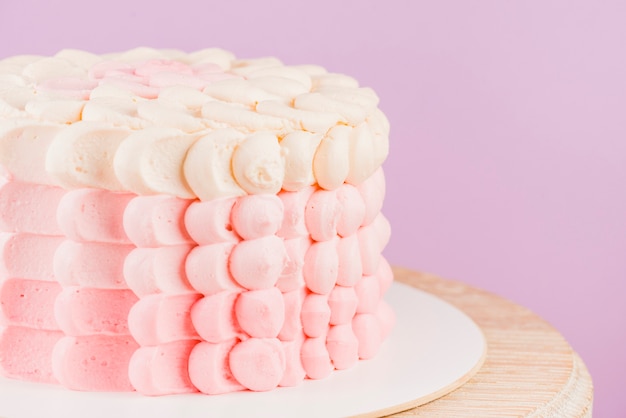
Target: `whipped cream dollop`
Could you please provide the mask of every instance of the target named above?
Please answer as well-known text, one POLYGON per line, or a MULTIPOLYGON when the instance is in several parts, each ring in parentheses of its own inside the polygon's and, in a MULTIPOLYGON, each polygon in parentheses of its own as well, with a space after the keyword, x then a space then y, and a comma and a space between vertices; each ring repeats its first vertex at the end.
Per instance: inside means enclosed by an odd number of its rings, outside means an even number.
POLYGON ((191 52, 138 48, 121 53, 98 55, 76 50, 64 50, 51 57, 35 56, 15 56, 0 61, 0 162, 15 180, 59 186, 69 189, 87 187, 145 195, 162 194, 204 200, 253 194, 276 194, 279 190, 297 191, 316 184, 327 190, 334 190, 344 183, 359 185, 379 168, 388 154, 389 123, 379 108, 376 93, 348 76, 329 73, 321 67, 309 65, 287 66, 275 58, 237 59, 232 53, 217 48, 191 52))

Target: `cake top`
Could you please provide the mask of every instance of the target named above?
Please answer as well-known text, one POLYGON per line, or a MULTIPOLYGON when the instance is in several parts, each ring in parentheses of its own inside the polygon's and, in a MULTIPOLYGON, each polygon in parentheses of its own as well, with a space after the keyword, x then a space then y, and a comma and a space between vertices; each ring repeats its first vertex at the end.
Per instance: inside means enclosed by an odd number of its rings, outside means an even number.
POLYGON ((181 51, 139 48, 122 53, 98 55, 76 50, 64 50, 51 57, 18 56, 0 60, 0 163, 14 180, 72 188, 91 187, 142 195, 163 194, 204 200, 249 194, 276 193, 281 190, 295 191, 314 184, 331 191, 345 182, 357 185, 370 176, 384 161, 388 152, 389 123, 378 107, 378 97, 371 88, 361 87, 352 77, 327 72, 324 68, 312 65, 286 66, 275 58, 243 60, 224 50, 208 49, 187 53, 181 51))

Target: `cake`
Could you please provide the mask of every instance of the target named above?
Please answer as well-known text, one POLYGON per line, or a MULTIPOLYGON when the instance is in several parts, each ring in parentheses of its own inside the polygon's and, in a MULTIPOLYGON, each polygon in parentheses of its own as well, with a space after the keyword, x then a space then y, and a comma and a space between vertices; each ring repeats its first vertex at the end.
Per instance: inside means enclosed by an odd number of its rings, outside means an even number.
POLYGON ((226 50, 210 49, 193 52, 140 48, 116 54, 100 55, 66 49, 53 56, 18 56, 0 60, 0 251, 0 374, 6 378, 61 385, 80 391, 137 391, 148 396, 198 392, 213 395, 241 390, 262 391, 299 384, 306 379, 320 379, 374 357, 393 327, 394 313, 382 297, 393 281, 393 272, 381 253, 390 238, 390 225, 381 212, 386 185, 381 165, 388 154, 389 124, 372 89, 360 86, 355 79, 311 65, 288 66, 274 58, 239 60, 226 50))

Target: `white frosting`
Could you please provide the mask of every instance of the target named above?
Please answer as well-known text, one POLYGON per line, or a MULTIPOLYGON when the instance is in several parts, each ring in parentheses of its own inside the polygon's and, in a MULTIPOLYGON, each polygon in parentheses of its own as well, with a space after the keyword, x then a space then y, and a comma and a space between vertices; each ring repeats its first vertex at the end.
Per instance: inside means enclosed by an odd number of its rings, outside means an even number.
POLYGON ((329 73, 322 67, 312 65, 286 66, 276 58, 236 59, 232 53, 219 49, 207 49, 189 53, 178 50, 138 48, 121 53, 99 55, 77 50, 62 50, 53 57, 19 56, 0 60, 0 162, 17 180, 59 185, 67 188, 92 187, 143 194, 167 193, 175 196, 205 200, 247 194, 276 193, 281 190, 296 191, 314 184, 332 191, 344 183, 360 184, 382 164, 388 153, 389 123, 378 107, 379 99, 372 89, 360 86, 355 79, 346 75, 329 73))

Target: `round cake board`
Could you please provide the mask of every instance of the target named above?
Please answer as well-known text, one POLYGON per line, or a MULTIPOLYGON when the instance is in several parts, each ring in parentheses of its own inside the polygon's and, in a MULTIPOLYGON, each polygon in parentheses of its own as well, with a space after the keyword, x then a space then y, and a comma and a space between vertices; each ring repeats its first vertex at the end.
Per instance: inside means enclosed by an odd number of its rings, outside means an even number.
POLYGON ((463 385, 478 371, 484 360, 487 347, 482 331, 471 319, 458 309, 432 295, 396 281, 391 287, 385 297, 397 314, 397 322, 390 336, 374 359, 360 362, 351 369, 333 372, 330 377, 320 380, 307 380, 295 387, 281 388, 268 392, 241 392, 215 396, 197 394, 154 397, 142 396, 136 393, 95 393, 71 391, 58 386, 37 384, 0 378, 0 418, 24 418, 37 417, 56 418, 101 417, 132 418, 147 416, 153 418, 248 417, 252 416, 285 417, 344 417, 348 416, 371 417, 387 415, 424 404, 444 395, 463 385))

